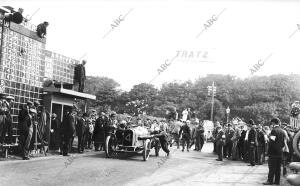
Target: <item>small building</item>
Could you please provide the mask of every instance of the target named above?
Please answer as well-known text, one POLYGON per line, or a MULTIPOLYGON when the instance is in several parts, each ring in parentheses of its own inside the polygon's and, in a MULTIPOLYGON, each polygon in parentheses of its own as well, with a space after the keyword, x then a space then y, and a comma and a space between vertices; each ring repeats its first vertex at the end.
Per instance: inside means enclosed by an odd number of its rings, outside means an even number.
POLYGON ((38 101, 45 107, 47 112, 57 114, 61 122, 66 108, 70 107, 78 100, 86 100, 88 99, 95 100, 96 96, 84 93, 81 93, 74 90, 74 71, 75 65, 79 63, 79 61, 47 50, 45 48, 47 39, 38 37, 35 31, 36 27, 28 23, 15 24, 14 22, 7 23, 0 21, 0 38, 1 42, 0 51, 1 56, 0 61, 0 93, 9 95, 14 97, 14 103, 11 112, 13 123, 13 130, 17 143, 18 137, 17 127, 18 121, 18 113, 27 100, 33 101, 38 101))

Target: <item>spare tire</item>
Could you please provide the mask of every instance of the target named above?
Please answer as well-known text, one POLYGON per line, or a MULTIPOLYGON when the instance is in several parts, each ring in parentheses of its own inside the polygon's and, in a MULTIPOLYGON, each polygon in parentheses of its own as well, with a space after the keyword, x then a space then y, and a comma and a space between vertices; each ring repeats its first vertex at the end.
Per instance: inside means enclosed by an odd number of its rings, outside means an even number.
POLYGON ((300 131, 298 131, 294 137, 293 140, 293 149, 298 158, 300 158, 300 131))

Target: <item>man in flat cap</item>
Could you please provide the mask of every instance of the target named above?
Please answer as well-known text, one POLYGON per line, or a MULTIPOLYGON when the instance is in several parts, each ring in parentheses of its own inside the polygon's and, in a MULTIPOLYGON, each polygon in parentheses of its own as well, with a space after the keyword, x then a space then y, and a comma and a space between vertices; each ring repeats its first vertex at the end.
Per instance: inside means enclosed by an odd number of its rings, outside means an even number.
POLYGON ((24 120, 21 124, 21 129, 20 133, 22 137, 23 135, 24 140, 23 140, 21 145, 23 153, 23 160, 29 160, 29 150, 31 142, 33 131, 33 127, 34 123, 33 118, 34 114, 36 114, 36 110, 30 107, 29 112, 26 116, 24 120))
POLYGON ((36 31, 37 35, 41 38, 44 38, 46 36, 47 32, 47 28, 49 25, 49 23, 45 21, 45 22, 42 23, 38 25, 36 31))
POLYGON ((0 140, 2 144, 5 143, 5 137, 7 132, 8 136, 8 144, 12 144, 12 127, 11 110, 11 106, 12 102, 14 99, 14 97, 10 96, 4 96, 3 100, 2 98, 1 101, 1 116, 2 128, 3 126, 2 131, 0 135, 1 135, 1 140, 0 140))
POLYGON ((266 143, 265 139, 265 135, 263 131, 262 125, 258 125, 257 128, 257 140, 258 144, 257 149, 257 153, 258 159, 257 157, 258 162, 256 162, 260 165, 262 165, 264 161, 265 147, 265 143, 266 143))
POLYGON ((57 118, 57 114, 53 113, 52 112, 51 118, 51 122, 50 137, 50 141, 49 148, 54 149, 52 150, 56 150, 58 149, 59 139, 59 130, 60 124, 58 119, 57 118))
POLYGON ((99 116, 96 120, 95 125, 93 136, 93 139, 95 147, 95 151, 97 151, 101 150, 105 141, 105 126, 107 126, 108 120, 104 112, 100 112, 99 116))
POLYGON ((87 128, 88 127, 87 124, 87 117, 88 117, 87 113, 83 113, 82 116, 77 116, 76 119, 77 119, 76 126, 76 133, 78 137, 78 153, 82 153, 84 152, 85 144, 84 146, 85 139, 84 137, 86 136, 87 128))
MULTIPOLYGON (((2 133, 3 131, 6 118, 6 116, 3 105, 4 105, 4 99, 5 95, 1 93, 0 96, 0 140, 2 137, 2 133)), ((0 141, 1 144, 3 142, 1 141, 0 141)))
POLYGON ((70 109, 69 110, 65 116, 62 123, 61 130, 63 137, 63 147, 62 151, 63 156, 68 156, 69 149, 70 151, 71 149, 69 148, 72 148, 71 141, 74 137, 76 129, 76 121, 75 116, 76 112, 74 108, 70 109))
POLYGON ((218 155, 217 161, 223 161, 223 148, 225 144, 225 133, 222 129, 222 126, 221 125, 217 125, 216 128, 216 135, 215 139, 216 145, 216 151, 218 155))
MULTIPOLYGON (((24 128, 22 128, 23 124, 24 123, 27 116, 28 114, 29 116, 29 109, 33 106, 33 102, 32 102, 29 100, 27 100, 26 104, 20 105, 20 109, 18 117, 18 128, 21 132, 24 128)), ((25 144, 26 136, 24 135, 20 135, 19 142, 20 140, 21 148, 22 150, 23 148, 23 146, 22 145, 25 144)))
POLYGON ((187 152, 189 152, 190 142, 191 136, 191 132, 190 125, 189 127, 190 121, 188 120, 185 122, 184 123, 183 127, 182 125, 179 132, 179 136, 181 136, 182 142, 182 152, 184 152, 185 146, 185 144, 187 148, 187 152))
POLYGON ((250 166, 255 166, 255 162, 256 156, 255 158, 255 153, 257 149, 258 142, 257 141, 257 135, 256 126, 253 120, 251 118, 249 121, 250 128, 251 127, 248 134, 249 153, 250 166))
POLYGON ((274 118, 272 119, 271 120, 271 125, 273 125, 273 128, 270 134, 269 141, 268 155, 269 155, 268 165, 269 169, 268 178, 267 182, 263 183, 265 185, 270 185, 275 184, 279 185, 280 183, 281 165, 283 154, 283 148, 285 144, 284 142, 285 138, 285 134, 283 130, 280 126, 281 124, 280 120, 278 118, 274 118), (274 178, 275 176, 275 180, 274 182, 274 178))

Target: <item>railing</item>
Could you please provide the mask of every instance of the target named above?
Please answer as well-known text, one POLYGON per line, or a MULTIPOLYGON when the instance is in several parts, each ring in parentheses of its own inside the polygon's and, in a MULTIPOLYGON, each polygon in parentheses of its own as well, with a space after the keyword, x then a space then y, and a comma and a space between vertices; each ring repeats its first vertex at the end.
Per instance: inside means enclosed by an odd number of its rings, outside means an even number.
POLYGON ((30 30, 35 32, 37 27, 37 26, 32 24, 27 21, 23 21, 20 25, 21 25, 30 30))

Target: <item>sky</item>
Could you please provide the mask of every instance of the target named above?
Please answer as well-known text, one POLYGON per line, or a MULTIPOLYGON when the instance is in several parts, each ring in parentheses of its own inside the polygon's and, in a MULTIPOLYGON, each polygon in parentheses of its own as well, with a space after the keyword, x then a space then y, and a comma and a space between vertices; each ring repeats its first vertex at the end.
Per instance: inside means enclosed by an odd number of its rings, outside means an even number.
POLYGON ((29 17, 35 12, 30 22, 36 25, 47 20, 50 24, 47 31, 47 38, 46 49, 77 59, 87 59, 86 67, 87 75, 109 77, 120 83, 120 89, 127 90, 140 83, 150 83, 159 88, 163 82, 194 80, 199 77, 203 77, 209 74, 228 74, 243 78, 266 75, 279 74, 299 74, 298 64, 300 60, 299 44, 300 38, 300 2, 294 1, 273 1, 269 0, 261 1, 226 1, 166 0, 162 1, 156 0, 126 0, 98 1, 94 0, 76 1, 65 0, 43 1, 1 1, 1 6, 8 5, 24 9, 23 15, 29 17), (254 72, 254 65, 261 64, 254 72))

